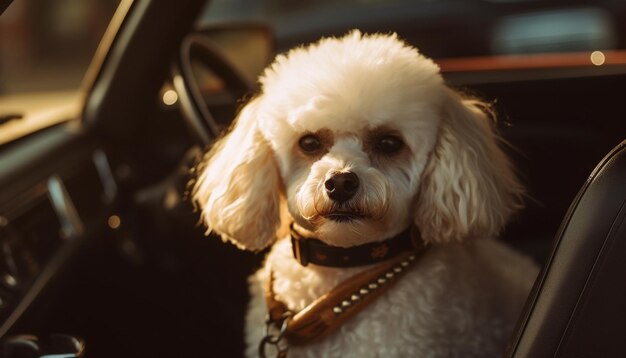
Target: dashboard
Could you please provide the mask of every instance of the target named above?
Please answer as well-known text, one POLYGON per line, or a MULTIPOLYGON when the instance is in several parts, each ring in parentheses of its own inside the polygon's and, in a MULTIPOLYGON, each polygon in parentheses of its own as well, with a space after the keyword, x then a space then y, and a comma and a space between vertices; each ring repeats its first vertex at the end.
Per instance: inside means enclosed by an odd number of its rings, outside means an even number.
MULTIPOLYGON (((35 165, 39 171, 38 177, 26 176, 22 180, 7 182, 12 190, 3 190, 7 195, 0 203, 0 337, 6 334, 77 248, 96 230, 101 230, 117 196, 117 187, 110 168, 107 156, 103 150, 96 147, 87 151, 78 150, 60 155, 66 156, 61 165, 49 171, 46 167, 50 162, 35 165)), ((48 136, 48 145, 38 149, 54 152, 74 143, 72 133, 61 126, 42 133, 48 136)), ((24 165, 29 153, 18 147, 4 157, 3 167, 24 165), (23 158, 9 163, 7 158, 23 158)))

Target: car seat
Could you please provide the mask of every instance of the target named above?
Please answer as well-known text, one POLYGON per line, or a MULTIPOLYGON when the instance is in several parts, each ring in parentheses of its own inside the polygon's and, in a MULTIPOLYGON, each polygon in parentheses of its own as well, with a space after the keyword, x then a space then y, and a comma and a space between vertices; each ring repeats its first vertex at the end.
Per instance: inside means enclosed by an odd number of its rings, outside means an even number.
POLYGON ((626 139, 611 151, 596 167, 572 203, 557 234, 552 252, 536 282, 507 353, 507 357, 626 357, 626 139))

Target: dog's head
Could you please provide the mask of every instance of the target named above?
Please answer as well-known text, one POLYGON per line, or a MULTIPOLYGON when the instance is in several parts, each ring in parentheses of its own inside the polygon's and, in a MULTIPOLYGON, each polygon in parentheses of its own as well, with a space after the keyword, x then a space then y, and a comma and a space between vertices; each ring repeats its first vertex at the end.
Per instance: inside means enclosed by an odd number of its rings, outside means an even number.
POLYGON ((203 169, 194 188, 194 199, 202 209, 203 219, 209 229, 242 248, 258 250, 272 243, 281 224, 281 207, 286 207, 292 220, 328 244, 345 247, 388 238, 415 224, 427 242, 445 242, 495 234, 520 205, 522 190, 506 157, 499 147, 491 119, 480 102, 465 99, 446 87, 435 64, 392 35, 364 36, 355 31, 342 38, 325 39, 311 46, 295 49, 278 57, 261 78, 262 92, 243 108, 230 131, 209 152, 203 169))

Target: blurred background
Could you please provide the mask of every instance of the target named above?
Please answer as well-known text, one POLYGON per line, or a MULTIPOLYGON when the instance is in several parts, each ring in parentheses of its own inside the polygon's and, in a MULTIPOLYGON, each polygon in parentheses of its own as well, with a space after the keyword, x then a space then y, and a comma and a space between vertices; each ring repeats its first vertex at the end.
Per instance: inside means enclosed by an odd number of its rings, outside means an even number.
POLYGON ((15 0, 0 17, 0 95, 30 92, 53 91, 77 89, 80 85, 82 78, 104 32, 120 0, 15 0))
MULTIPOLYGON (((428 56, 438 58, 556 52, 578 52, 626 48, 626 1, 620 0, 338 0, 297 1, 278 0, 211 0, 199 17, 197 25, 248 21, 268 23, 275 34, 277 51, 282 51, 299 44, 317 40, 320 35, 341 35, 355 27, 367 32, 396 32, 428 56)), ((93 54, 120 0, 15 0, 0 17, 0 96, 28 92, 71 90, 78 87, 93 54)))
POLYGON ((442 58, 493 55, 509 55, 554 52, 580 52, 626 48, 626 1, 620 0, 328 0, 306 1, 272 0, 213 0, 200 18, 200 24, 218 23, 232 21, 262 21, 272 24, 280 51, 302 43, 315 41, 321 35, 341 35, 354 28, 367 32, 396 32, 404 39, 418 48, 429 57, 442 58))

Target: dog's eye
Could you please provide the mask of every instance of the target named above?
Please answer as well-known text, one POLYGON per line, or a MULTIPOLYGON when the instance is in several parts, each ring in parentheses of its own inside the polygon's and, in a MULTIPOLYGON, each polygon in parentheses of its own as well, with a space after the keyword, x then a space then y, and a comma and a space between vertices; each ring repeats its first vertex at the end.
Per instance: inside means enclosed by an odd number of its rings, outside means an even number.
POLYGON ((312 134, 309 134, 304 136, 300 139, 298 143, 300 148, 301 148, 304 153, 311 154, 315 153, 321 149, 321 143, 320 139, 316 136, 312 134))
POLYGON ((391 135, 386 135, 379 138, 376 144, 376 151, 386 154, 393 154, 399 151, 404 147, 404 143, 399 137, 391 135))

